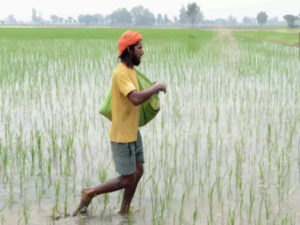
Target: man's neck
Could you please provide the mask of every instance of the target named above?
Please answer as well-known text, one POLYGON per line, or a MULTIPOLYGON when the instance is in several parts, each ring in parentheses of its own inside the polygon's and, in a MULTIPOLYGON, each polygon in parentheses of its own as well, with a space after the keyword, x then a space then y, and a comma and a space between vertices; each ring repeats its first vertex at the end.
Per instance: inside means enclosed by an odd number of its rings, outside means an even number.
POLYGON ((135 68, 134 67, 134 65, 135 64, 131 63, 128 65, 124 62, 122 62, 125 66, 131 69, 135 68))

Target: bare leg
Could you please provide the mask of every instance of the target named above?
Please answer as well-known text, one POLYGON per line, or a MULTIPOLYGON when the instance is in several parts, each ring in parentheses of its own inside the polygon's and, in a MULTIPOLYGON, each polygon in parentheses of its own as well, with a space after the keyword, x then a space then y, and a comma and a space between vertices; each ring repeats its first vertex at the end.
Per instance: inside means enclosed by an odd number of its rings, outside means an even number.
POLYGON ((143 163, 141 162, 137 162, 136 165, 136 173, 135 171, 136 177, 134 185, 131 186, 127 188, 125 188, 123 196, 123 199, 122 204, 120 209, 119 214, 126 214, 129 212, 130 204, 132 200, 134 195, 139 181, 143 174, 143 163))
POLYGON ((90 188, 84 188, 81 193, 81 199, 79 207, 76 210, 73 214, 75 217, 78 213, 82 214, 86 214, 86 210, 92 199, 94 197, 101 194, 112 192, 125 188, 129 188, 135 184, 135 172, 134 174, 128 175, 123 175, 119 177, 109 180, 100 185, 96 187, 90 188))

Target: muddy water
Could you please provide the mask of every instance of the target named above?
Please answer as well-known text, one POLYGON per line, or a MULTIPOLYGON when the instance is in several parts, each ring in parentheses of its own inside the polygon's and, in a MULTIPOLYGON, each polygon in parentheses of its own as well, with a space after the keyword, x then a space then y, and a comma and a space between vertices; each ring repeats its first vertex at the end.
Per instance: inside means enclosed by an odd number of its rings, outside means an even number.
MULTIPOLYGON (((93 204, 91 204, 88 211, 88 215, 72 217, 71 214, 76 209, 77 203, 68 204, 68 210, 67 215, 64 214, 64 210, 61 206, 56 213, 55 218, 53 218, 52 213, 51 206, 44 204, 40 207, 33 205, 30 206, 30 211, 28 220, 31 221, 27 224, 35 225, 39 225, 43 224, 48 225, 54 224, 59 225, 93 225, 97 224, 126 225, 131 224, 138 225, 142 224, 149 225, 153 223, 151 204, 151 199, 142 199, 142 203, 134 201, 131 207, 130 213, 127 215, 119 215, 118 212, 117 204, 112 203, 103 208, 99 202, 95 199, 93 204)), ((1 211, 0 217, 4 217, 2 224, 25 224, 23 213, 22 209, 6 209, 1 211)), ((214 203, 214 224, 225 224, 228 222, 226 216, 228 212, 228 208, 222 204, 214 203)), ((172 203, 168 210, 167 216, 164 220, 163 224, 178 224, 179 222, 177 215, 180 213, 175 205, 182 204, 179 200, 172 203)), ((184 217, 183 224, 191 224, 192 219, 194 216, 194 210, 195 208, 194 199, 189 199, 184 206, 184 217)), ((299 208, 300 195, 299 191, 288 198, 287 202, 283 202, 283 208, 288 208, 291 212, 298 208, 299 208)), ((198 219, 196 224, 202 225, 207 224, 207 219, 204 215, 207 207, 210 204, 204 199, 200 199, 200 204, 196 207, 199 207, 199 212, 198 219)), ((247 211, 243 213, 237 222, 239 224, 249 224, 247 211)), ((296 225, 300 224, 300 213, 296 213, 294 219, 296 225)), ((278 220, 285 215, 277 215, 278 220)), ((117 202, 116 198, 111 200, 117 202)), ((275 207, 271 209, 275 211, 275 207)))
MULTIPOLYGON (((118 212, 117 208, 110 208, 109 206, 104 209, 95 209, 92 204, 89 210, 89 214, 84 216, 78 216, 74 217, 70 215, 64 216, 63 209, 59 209, 54 219, 53 219, 51 210, 51 206, 48 207, 44 205, 40 207, 30 206, 29 224, 36 225, 47 224, 68 225, 72 224, 77 225, 108 224, 122 225, 129 224, 151 224, 151 216, 149 211, 147 212, 140 210, 139 207, 132 206, 131 213, 128 215, 124 216, 117 213, 118 212)), ((21 219, 23 211, 17 210, 4 210, 1 215, 5 215, 5 220, 4 224, 23 224, 26 222, 21 219)), ((74 211, 76 208, 75 204, 69 206, 70 213, 74 211)))

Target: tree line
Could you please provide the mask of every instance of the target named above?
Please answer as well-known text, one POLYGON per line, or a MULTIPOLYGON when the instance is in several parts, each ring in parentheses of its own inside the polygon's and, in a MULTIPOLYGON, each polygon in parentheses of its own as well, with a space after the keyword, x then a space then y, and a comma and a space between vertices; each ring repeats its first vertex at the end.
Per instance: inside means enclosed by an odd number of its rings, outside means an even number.
MULTIPOLYGON (((167 14, 159 14, 155 16, 150 10, 140 5, 132 8, 130 11, 125 8, 119 8, 113 11, 112 13, 105 16, 101 14, 81 14, 76 18, 70 17, 64 18, 57 15, 51 15, 49 20, 43 19, 41 13, 37 13, 36 9, 32 9, 31 24, 52 25, 73 25, 96 26, 106 25, 117 26, 126 26, 130 25, 139 26, 193 26, 191 27, 202 25, 226 25, 230 26, 243 25, 275 25, 282 25, 286 23, 290 28, 299 27, 300 25, 300 13, 298 16, 294 15, 285 15, 283 18, 285 22, 279 20, 278 17, 268 18, 267 12, 259 12, 256 17, 244 17, 241 23, 238 23, 237 18, 231 15, 226 19, 220 18, 212 20, 205 20, 198 4, 194 2, 181 7, 178 16, 174 16, 174 18, 169 18, 167 14)), ((5 21, 0 21, 3 24, 23 24, 23 22, 17 21, 13 15, 10 15, 5 18, 5 21)))
MULTIPOLYGON (((283 16, 283 17, 287 24, 289 28, 293 28, 300 27, 300 12, 298 16, 297 16, 289 14, 283 16)), ((256 18, 258 23, 262 26, 263 25, 268 21, 268 15, 263 11, 258 13, 256 18)))
MULTIPOLYGON (((99 13, 95 14, 80 14, 77 18, 71 17, 64 18, 58 15, 51 15, 49 20, 42 18, 42 14, 38 13, 36 9, 32 9, 32 14, 30 24, 34 24, 49 25, 47 24, 62 25, 64 24, 71 25, 71 24, 78 25, 94 26, 99 25, 115 25, 124 26, 128 25, 143 26, 166 25, 177 24, 184 24, 182 25, 191 24, 192 26, 197 25, 203 21, 203 15, 201 11, 199 6, 195 3, 190 3, 186 6, 182 6, 179 13, 179 17, 169 18, 167 14, 159 14, 156 16, 148 9, 140 5, 134 7, 129 11, 125 8, 119 8, 115 10, 110 14, 105 16, 99 13)), ((25 24, 21 21, 17 21, 13 15, 9 15, 2 21, 0 21, 1 24, 25 24)))

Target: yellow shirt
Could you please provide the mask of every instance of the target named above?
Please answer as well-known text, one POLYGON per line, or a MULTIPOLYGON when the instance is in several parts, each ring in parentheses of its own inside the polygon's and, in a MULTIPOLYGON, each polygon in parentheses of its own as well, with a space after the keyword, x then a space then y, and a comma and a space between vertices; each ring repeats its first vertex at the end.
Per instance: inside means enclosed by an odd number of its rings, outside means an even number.
POLYGON ((110 130, 110 140, 113 142, 124 143, 133 142, 137 140, 137 135, 139 122, 140 110, 140 106, 136 106, 129 100, 127 96, 131 91, 135 90, 139 91, 139 88, 137 80, 135 71, 124 64, 120 63, 113 72, 112 81, 111 97, 112 103, 112 120, 110 130))

